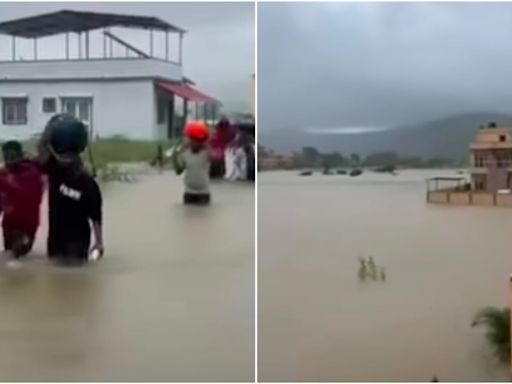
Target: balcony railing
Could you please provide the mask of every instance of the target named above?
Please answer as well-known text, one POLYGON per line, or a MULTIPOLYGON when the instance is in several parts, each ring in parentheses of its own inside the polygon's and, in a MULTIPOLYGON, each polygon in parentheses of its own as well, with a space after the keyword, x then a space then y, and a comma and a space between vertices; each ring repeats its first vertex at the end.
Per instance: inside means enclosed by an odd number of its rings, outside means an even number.
POLYGON ((26 61, 10 61, 0 62, 0 82, 5 81, 29 81, 52 80, 80 80, 137 78, 156 77, 171 80, 182 81, 182 68, 179 64, 155 58, 108 58, 106 59, 72 60, 48 60, 26 61))

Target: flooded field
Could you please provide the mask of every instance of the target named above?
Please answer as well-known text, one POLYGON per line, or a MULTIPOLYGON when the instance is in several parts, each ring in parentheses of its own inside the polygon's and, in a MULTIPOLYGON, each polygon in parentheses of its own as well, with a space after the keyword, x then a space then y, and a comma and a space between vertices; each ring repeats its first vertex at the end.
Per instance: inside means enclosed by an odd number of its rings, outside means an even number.
POLYGON ((254 379, 254 189, 248 185, 221 184, 213 186, 213 206, 206 208, 181 206, 182 181, 170 175, 144 177, 139 183, 107 185, 105 192, 105 259, 96 265, 80 269, 58 268, 47 265, 44 256, 45 228, 41 231, 35 253, 21 270, 0 270, 0 299, 2 310, 0 321, 0 381, 249 381, 254 379))
POLYGON ((316 175, 301 178, 295 173, 261 173, 258 180, 259 344, 259 380, 267 381, 430 381, 434 375, 441 381, 506 381, 506 372, 495 364, 481 331, 470 327, 475 311, 487 305, 505 306, 508 302, 508 277, 512 269, 511 231, 512 227, 512 210, 508 208, 436 206, 425 204, 425 178, 440 175, 456 175, 455 171, 403 171, 397 176, 367 173, 358 178, 316 175), (358 282, 358 256, 373 256, 377 264, 387 268, 386 282, 358 282))

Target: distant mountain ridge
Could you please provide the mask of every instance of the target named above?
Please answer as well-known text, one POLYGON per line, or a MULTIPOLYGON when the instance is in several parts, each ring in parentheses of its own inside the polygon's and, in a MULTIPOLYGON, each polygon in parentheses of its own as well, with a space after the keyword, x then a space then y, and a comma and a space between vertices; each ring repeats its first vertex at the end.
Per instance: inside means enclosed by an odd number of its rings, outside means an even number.
POLYGON ((392 151, 402 156, 440 157, 456 161, 467 160, 468 152, 468 147, 480 126, 493 121, 499 125, 512 128, 512 114, 483 112, 458 115, 423 123, 412 125, 406 125, 385 131, 371 132, 356 134, 313 134, 286 130, 273 132, 260 131, 258 136, 259 144, 280 152, 287 152, 298 151, 305 146, 313 146, 322 151, 329 152, 337 151, 345 155, 352 153, 358 153, 364 155, 377 152, 392 151))

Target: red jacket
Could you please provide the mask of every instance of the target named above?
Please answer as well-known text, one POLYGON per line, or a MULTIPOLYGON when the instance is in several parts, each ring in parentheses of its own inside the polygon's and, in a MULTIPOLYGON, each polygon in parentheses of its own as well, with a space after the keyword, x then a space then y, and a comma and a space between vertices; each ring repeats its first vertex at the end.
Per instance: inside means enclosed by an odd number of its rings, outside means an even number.
POLYGON ((236 136, 236 128, 228 122, 220 122, 217 125, 216 130, 212 137, 210 141, 210 145, 212 150, 213 157, 219 159, 224 157, 224 152, 226 148, 229 144, 236 136))
POLYGON ((27 161, 23 161, 13 170, 5 168, 0 169, 0 201, 3 212, 3 220, 2 225, 6 228, 12 228, 25 231, 28 233, 35 233, 39 225, 39 213, 44 189, 43 184, 42 174, 37 166, 27 161))

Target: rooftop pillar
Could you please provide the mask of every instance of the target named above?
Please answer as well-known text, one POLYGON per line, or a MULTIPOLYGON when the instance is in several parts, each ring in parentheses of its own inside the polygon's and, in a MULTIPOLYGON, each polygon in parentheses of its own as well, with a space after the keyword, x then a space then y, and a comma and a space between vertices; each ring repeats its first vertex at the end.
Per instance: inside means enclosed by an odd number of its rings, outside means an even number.
POLYGON ((89 42, 89 31, 86 31, 85 36, 85 53, 86 59, 89 59, 90 55, 89 49, 90 51, 89 42))
POLYGON ((166 60, 169 61, 169 33, 167 30, 165 33, 165 48, 166 60))
POLYGON ((182 53, 183 47, 183 34, 184 33, 180 32, 179 37, 179 59, 178 61, 181 66, 183 63, 183 51, 182 53))
POLYGON ((69 60, 69 32, 66 32, 65 39, 65 45, 66 47, 65 46, 66 52, 66 60, 69 60))
POLYGON ((82 36, 81 32, 78 32, 78 36, 77 34, 78 40, 78 58, 81 59, 82 57, 82 40, 81 36, 82 36))
POLYGON ((12 60, 15 61, 16 61, 16 37, 14 36, 12 36, 11 49, 12 47, 12 60))
POLYGON ((107 42, 105 32, 106 34, 106 29, 104 29, 103 32, 103 57, 104 59, 107 58, 107 42))
MULTIPOLYGON (((112 58, 113 56, 113 41, 110 37, 109 39, 109 57, 112 58)), ((110 28, 108 28, 108 32, 110 32, 110 28)))
POLYGON ((150 56, 153 57, 153 29, 150 29, 150 56))

